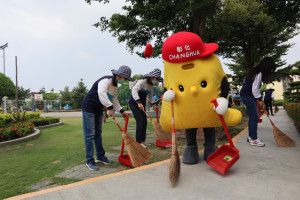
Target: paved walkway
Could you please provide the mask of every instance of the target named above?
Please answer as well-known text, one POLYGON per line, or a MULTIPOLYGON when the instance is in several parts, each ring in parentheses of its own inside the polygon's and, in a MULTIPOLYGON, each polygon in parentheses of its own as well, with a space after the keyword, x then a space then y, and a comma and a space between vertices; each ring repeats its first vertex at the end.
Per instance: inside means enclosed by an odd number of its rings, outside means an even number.
POLYGON ((65 199, 79 200, 84 199, 116 199, 128 200, 139 199, 147 200, 158 199, 170 199, 174 200, 185 199, 206 199, 220 199, 224 200, 241 199, 245 200, 262 199, 283 200, 281 199, 298 200, 300 196, 300 137, 293 123, 284 110, 280 110, 272 119, 278 128, 296 141, 296 147, 290 148, 279 148, 274 141, 270 122, 265 116, 258 129, 260 140, 261 138, 267 147, 254 147, 249 145, 246 141, 247 131, 243 134, 241 133, 235 144, 240 151, 240 158, 234 166, 228 171, 226 175, 221 175, 209 166, 203 160, 203 153, 200 154, 201 162, 196 165, 187 165, 181 164, 182 169, 178 185, 174 188, 171 188, 168 180, 168 174, 169 160, 164 161, 141 167, 90 179, 64 186, 49 189, 10 198, 13 199, 56 199, 54 200, 65 199))

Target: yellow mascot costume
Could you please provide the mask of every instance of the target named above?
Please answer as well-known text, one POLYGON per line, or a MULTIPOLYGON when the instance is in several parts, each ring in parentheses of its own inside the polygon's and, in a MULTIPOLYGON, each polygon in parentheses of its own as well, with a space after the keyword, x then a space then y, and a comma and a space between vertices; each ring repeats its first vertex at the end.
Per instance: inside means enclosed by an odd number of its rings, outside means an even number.
POLYGON ((197 127, 203 127, 205 139, 204 148, 204 159, 206 160, 208 156, 212 154, 217 148, 215 144, 215 127, 223 126, 222 125, 217 114, 222 114, 228 126, 234 126, 241 122, 242 116, 238 110, 228 108, 228 102, 229 84, 220 62, 217 56, 213 54, 218 48, 218 45, 214 43, 204 44, 199 36, 190 32, 178 32, 167 38, 163 45, 162 52, 162 56, 164 60, 164 91, 160 121, 162 128, 167 131, 171 131, 172 126, 171 111, 171 100, 174 104, 175 126, 176 129, 186 129, 187 146, 186 145, 182 160, 184 164, 195 164, 199 162, 199 156, 196 138, 197 127), (210 100, 217 99, 218 105, 216 109, 210 100))

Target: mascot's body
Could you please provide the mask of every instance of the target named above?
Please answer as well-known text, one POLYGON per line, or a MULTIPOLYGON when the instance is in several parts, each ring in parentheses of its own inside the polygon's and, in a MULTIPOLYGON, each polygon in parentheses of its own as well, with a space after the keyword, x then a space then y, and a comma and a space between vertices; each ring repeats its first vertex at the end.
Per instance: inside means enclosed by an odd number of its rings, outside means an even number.
POLYGON ((164 90, 166 91, 163 98, 160 122, 163 129, 167 131, 171 131, 172 124, 171 113, 171 105, 170 101, 173 100, 174 105, 175 125, 175 129, 186 129, 187 137, 187 144, 183 156, 182 161, 187 164, 195 164, 199 162, 199 157, 196 136, 197 127, 204 127, 205 142, 204 145, 205 149, 204 154, 204 160, 217 149, 215 142, 215 136, 214 127, 222 126, 217 114, 222 114, 228 127, 236 125, 241 121, 242 115, 238 110, 228 109, 228 103, 227 98, 229 90, 229 83, 218 58, 213 53, 218 49, 218 45, 213 43, 208 44, 204 44, 199 36, 193 33, 187 32, 179 32, 169 37, 164 43, 162 51, 162 56, 164 60, 164 90), (214 106, 210 101, 217 98, 219 106, 214 111, 214 106))

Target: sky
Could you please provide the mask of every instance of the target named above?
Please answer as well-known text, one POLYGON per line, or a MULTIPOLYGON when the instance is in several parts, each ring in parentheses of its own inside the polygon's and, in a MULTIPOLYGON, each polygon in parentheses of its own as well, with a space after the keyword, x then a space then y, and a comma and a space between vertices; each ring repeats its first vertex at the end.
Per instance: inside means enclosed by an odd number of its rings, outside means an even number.
MULTIPOLYGON (((127 51, 125 43, 118 43, 118 39, 114 37, 108 32, 101 32, 101 30, 91 25, 98 22, 101 16, 109 17, 114 13, 124 13, 121 8, 124 4, 124 0, 111 0, 110 4, 105 4, 94 2, 90 5, 83 0, 65 0, 61 1, 57 0, 0 0, 0 47, 8 42, 8 46, 5 50, 5 74, 15 82, 16 71, 15 56, 17 56, 18 76, 18 85, 22 86, 26 89, 30 88, 32 92, 37 92, 44 87, 48 93, 52 88, 56 92, 62 90, 67 86, 72 90, 82 78, 88 89, 90 89, 93 83, 102 76, 111 75, 111 69, 117 69, 122 65, 128 65, 132 70, 132 74, 145 74, 151 71, 155 68, 159 68, 163 71, 163 62, 161 58, 155 58, 145 59, 138 56, 127 51)), ((295 43, 294 47, 290 49, 285 57, 287 64, 292 64, 299 60, 300 44, 300 34, 289 42, 295 43)), ((233 74, 226 65, 230 60, 219 58, 226 74, 233 74)), ((0 72, 3 73, 3 51, 0 49, 0 72)))

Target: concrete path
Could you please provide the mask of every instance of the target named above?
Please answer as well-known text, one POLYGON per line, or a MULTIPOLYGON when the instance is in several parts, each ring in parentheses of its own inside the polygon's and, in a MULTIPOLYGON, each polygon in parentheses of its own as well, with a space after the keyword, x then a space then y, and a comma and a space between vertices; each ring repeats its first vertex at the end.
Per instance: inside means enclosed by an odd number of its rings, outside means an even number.
POLYGON ((171 188, 168 180, 168 174, 169 160, 145 166, 87 180, 67 185, 10 198, 13 199, 53 199, 57 200, 62 199, 70 199, 74 200, 89 199, 115 199, 130 200, 141 199, 145 200, 164 199, 180 200, 185 199, 191 200, 196 199, 211 199, 226 200, 241 199, 245 200, 260 199, 284 200, 282 199, 298 200, 300 196, 300 138, 292 121, 284 110, 280 110, 272 119, 278 128, 296 141, 296 147, 290 148, 281 148, 277 147, 273 137, 271 124, 266 116, 264 118, 258 129, 260 139, 266 144, 266 147, 254 147, 249 145, 246 141, 247 131, 238 138, 236 142, 236 146, 240 151, 240 158, 237 162, 225 175, 221 175, 209 166, 203 160, 203 153, 200 154, 201 162, 195 165, 187 165, 181 164, 182 169, 178 185, 174 188, 171 188))

